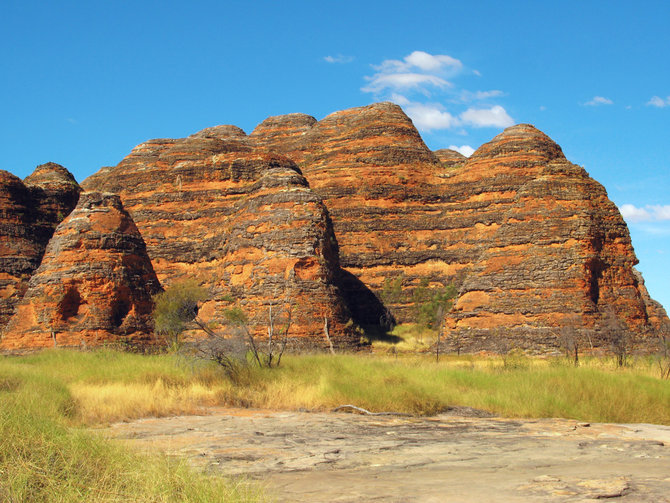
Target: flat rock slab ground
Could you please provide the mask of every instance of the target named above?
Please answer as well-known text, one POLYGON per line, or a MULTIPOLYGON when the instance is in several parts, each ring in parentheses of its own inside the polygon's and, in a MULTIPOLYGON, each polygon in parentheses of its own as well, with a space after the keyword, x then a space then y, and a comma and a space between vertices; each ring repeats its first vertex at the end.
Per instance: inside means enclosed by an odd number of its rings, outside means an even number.
POLYGON ((670 502, 670 427, 651 425, 590 424, 560 419, 519 420, 477 416, 476 410, 460 410, 430 418, 361 415, 348 413, 281 412, 241 409, 216 409, 207 415, 145 419, 112 425, 107 431, 110 436, 127 440, 134 446, 186 456, 195 464, 211 472, 261 480, 277 501, 304 502, 368 502, 531 501, 572 502, 602 499, 631 502, 670 502))

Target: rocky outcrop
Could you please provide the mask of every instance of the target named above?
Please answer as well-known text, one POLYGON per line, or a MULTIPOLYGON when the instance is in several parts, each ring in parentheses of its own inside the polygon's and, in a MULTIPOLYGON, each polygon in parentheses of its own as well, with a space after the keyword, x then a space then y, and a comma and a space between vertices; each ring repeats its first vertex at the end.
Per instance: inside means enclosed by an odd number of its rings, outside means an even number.
POLYGON ((444 166, 449 168, 461 166, 466 160, 467 162, 467 157, 456 151, 451 149, 441 149, 434 151, 435 155, 444 166))
MULTIPOLYGON (((208 287, 212 298, 200 308, 201 318, 225 331, 225 311, 233 305, 243 308, 259 338, 291 312, 293 346, 324 347, 355 347, 359 340, 351 324, 379 325, 417 320, 418 305, 456 286, 459 295, 443 323, 445 349, 500 350, 515 346, 542 352, 555 350, 569 338, 584 348, 610 348, 613 333, 620 327, 644 346, 660 328, 670 323, 662 307, 649 298, 642 279, 633 266, 637 263, 625 222, 603 188, 584 169, 569 162, 558 145, 530 124, 513 125, 467 158, 448 148, 431 153, 402 109, 388 102, 333 113, 319 121, 303 113, 267 118, 249 136, 235 126, 214 126, 182 139, 154 139, 139 145, 115 167, 105 167, 84 182, 85 189, 118 194, 142 235, 158 278, 166 285, 191 277, 208 287)), ((3 298, 20 299, 28 277, 41 258, 39 244, 26 229, 36 221, 51 221, 63 213, 58 206, 67 187, 78 190, 62 168, 47 164, 23 182, 5 173, 0 181, 0 208, 7 207, 2 231, 13 237, 0 247, 0 257, 12 257, 10 275, 0 277, 3 298)))
POLYGON ((451 211, 471 213, 471 201, 477 200, 477 219, 496 229, 489 239, 480 242, 480 252, 470 266, 454 308, 447 318, 448 337, 471 349, 494 349, 501 339, 503 345, 545 349, 557 346, 562 326, 572 329, 582 338, 581 345, 608 346, 607 315, 612 311, 632 333, 643 334, 649 327, 649 317, 633 267, 637 263, 625 222, 602 186, 590 178, 584 169, 567 161, 558 145, 533 126, 523 124, 509 128, 476 151, 451 180, 455 197, 451 211))
POLYGON ((413 290, 427 280, 432 288, 442 288, 453 282, 459 271, 459 265, 454 263, 451 243, 458 242, 460 230, 447 228, 442 221, 443 187, 447 180, 448 170, 426 146, 411 121, 398 106, 390 103, 381 103, 334 113, 318 122, 309 117, 295 114, 269 118, 259 125, 249 137, 262 148, 281 151, 296 161, 312 187, 324 200, 332 217, 335 231, 340 247, 340 260, 346 272, 343 288, 357 311, 356 316, 365 323, 376 324, 384 313, 380 311, 378 297, 384 300, 398 321, 410 321, 415 315, 411 300, 413 290), (388 285, 402 283, 399 290, 391 292, 388 285), (376 292, 378 298, 365 293, 366 286, 376 292))
POLYGON ((93 192, 81 194, 77 207, 57 228, 47 247, 42 263, 30 280, 26 294, 20 302, 0 341, 0 350, 8 352, 58 346, 63 347, 90 347, 112 342, 145 346, 154 342, 151 317, 153 305, 151 296, 159 291, 160 285, 147 255, 144 242, 132 219, 124 209, 118 196, 93 192))
MULTIPOLYGON (((412 295, 422 285, 436 293, 451 283, 460 289, 459 297, 445 324, 448 345, 472 350, 493 349, 508 345, 547 350, 560 345, 560 327, 570 327, 601 347, 608 347, 606 314, 612 312, 632 333, 643 334, 650 328, 651 315, 633 271, 636 260, 625 223, 602 187, 583 170, 567 161, 558 145, 531 125, 516 125, 481 147, 468 159, 449 149, 430 153, 400 107, 387 103, 337 112, 318 122, 296 115, 269 118, 249 136, 263 148, 280 150, 297 162, 315 191, 322 196, 331 213, 341 252, 341 262, 353 277, 374 290, 399 321, 412 321, 416 316, 412 295)), ((364 303, 360 304, 364 310, 378 315, 364 303)), ((355 287, 347 293, 356 298, 355 287)))
POLYGON ((211 291, 211 299, 201 307, 200 317, 224 330, 224 312, 234 304, 243 309, 258 337, 267 338, 269 325, 276 323, 283 328, 287 315, 291 313, 290 339, 293 346, 330 347, 323 326, 328 322, 328 334, 334 346, 355 348, 359 338, 351 326, 350 314, 338 288, 338 248, 328 213, 320 198, 311 190, 294 162, 286 157, 256 148, 243 131, 232 126, 217 126, 178 140, 153 140, 137 146, 117 167, 105 168, 84 182, 84 188, 118 193, 145 238, 148 253, 161 282, 168 286, 181 279, 196 278, 211 291))
POLYGON ((81 190, 71 174, 63 167, 54 163, 48 163, 37 167, 33 173, 23 181, 5 171, 0 171, 0 330, 5 326, 12 314, 16 304, 24 294, 29 278, 41 262, 46 246, 56 227, 75 207, 81 190))

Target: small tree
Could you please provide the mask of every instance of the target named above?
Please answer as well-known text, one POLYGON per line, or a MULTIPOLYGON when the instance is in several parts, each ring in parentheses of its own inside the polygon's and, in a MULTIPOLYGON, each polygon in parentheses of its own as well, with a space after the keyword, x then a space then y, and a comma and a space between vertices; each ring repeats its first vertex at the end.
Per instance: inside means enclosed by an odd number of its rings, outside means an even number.
POLYGON ((173 285, 154 297, 155 306, 153 313, 156 332, 168 337, 174 349, 180 349, 183 343, 181 336, 187 330, 196 329, 205 333, 206 338, 196 340, 189 344, 189 350, 198 357, 214 361, 225 369, 226 373, 232 377, 239 375, 241 369, 248 364, 247 356, 250 352, 252 361, 259 366, 275 367, 279 365, 288 340, 288 334, 291 324, 291 303, 287 309, 275 306, 276 301, 270 302, 268 319, 268 341, 267 352, 261 352, 250 328, 250 320, 240 307, 231 307, 223 312, 225 324, 232 328, 233 337, 226 337, 205 323, 198 316, 199 304, 209 297, 208 292, 191 279, 173 285), (288 311, 282 330, 275 328, 282 311, 288 311))
POLYGON ((181 337, 184 332, 191 328, 193 324, 200 327, 201 323, 197 316, 200 303, 208 298, 208 292, 194 280, 185 280, 172 285, 162 292, 154 296, 154 305, 153 316, 156 332, 167 337, 173 348, 177 349, 182 345, 181 337))
POLYGON ((580 319, 578 315, 571 315, 563 319, 562 323, 557 332, 559 343, 565 352, 566 358, 573 357, 574 366, 579 366, 579 352, 583 337, 582 336, 582 330, 580 326, 580 319))
POLYGON ((613 352, 617 359, 617 365, 622 368, 626 363, 630 339, 627 326, 619 319, 612 308, 608 308, 604 313, 603 318, 603 330, 613 352))
POLYGON ((419 286, 415 289, 412 295, 412 299, 417 323, 427 328, 438 329, 445 314, 452 304, 457 294, 456 288, 452 285, 442 288, 429 288, 429 282, 427 278, 423 278, 420 282, 419 286))

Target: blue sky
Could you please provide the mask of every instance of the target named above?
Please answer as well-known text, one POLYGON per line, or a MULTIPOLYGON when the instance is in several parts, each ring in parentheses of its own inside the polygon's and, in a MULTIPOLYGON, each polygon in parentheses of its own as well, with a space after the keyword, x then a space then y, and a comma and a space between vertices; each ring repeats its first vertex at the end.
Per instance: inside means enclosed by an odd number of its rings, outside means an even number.
POLYGON ((432 149, 455 146, 466 152, 491 139, 510 123, 531 122, 559 143, 570 160, 585 167, 606 189, 626 217, 643 273, 652 296, 670 308, 670 202, 669 189, 670 63, 666 53, 670 47, 670 1, 424 1, 197 1, 3 1, 0 7, 0 145, 3 159, 0 167, 24 178, 39 164, 52 160, 69 168, 80 181, 103 166, 117 164, 138 142, 157 137, 182 137, 214 124, 235 124, 249 132, 267 116, 300 111, 321 118, 334 111, 390 98, 404 107, 432 149))

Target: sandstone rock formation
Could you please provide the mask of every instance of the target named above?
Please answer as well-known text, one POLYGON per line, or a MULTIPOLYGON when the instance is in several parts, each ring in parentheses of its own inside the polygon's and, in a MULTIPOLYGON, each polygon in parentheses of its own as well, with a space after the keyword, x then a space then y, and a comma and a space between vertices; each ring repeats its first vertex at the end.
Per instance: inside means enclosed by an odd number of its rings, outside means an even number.
POLYGON ((47 247, 42 263, 29 282, 27 291, 0 340, 0 351, 11 351, 60 346, 70 347, 95 346, 110 342, 123 342, 143 346, 153 343, 151 312, 153 305, 151 296, 159 291, 160 286, 147 254, 144 242, 137 228, 116 195, 88 192, 81 195, 77 207, 58 227, 47 247))
POLYGON ((48 163, 37 167, 33 173, 23 181, 5 171, 0 171, 0 330, 5 326, 12 314, 16 304, 24 294, 29 279, 40 263, 46 246, 56 227, 75 207, 81 190, 71 174, 63 167, 54 163, 48 163))
POLYGON ((381 103, 334 113, 318 122, 308 116, 294 114, 266 119, 249 137, 260 147, 284 153, 296 161, 315 192, 322 196, 331 215, 339 245, 341 265, 348 273, 345 282, 345 292, 357 308, 356 317, 367 324, 379 323, 380 311, 376 298, 362 295, 362 284, 378 293, 399 321, 410 321, 414 315, 411 303, 412 292, 425 279, 433 288, 441 288, 450 284, 458 273, 459 265, 453 261, 453 248, 460 238, 461 230, 446 228, 441 218, 443 211, 443 186, 449 171, 426 146, 411 121, 398 106, 390 103, 381 103), (402 282, 402 290, 384 296, 385 284, 396 278, 402 282))
POLYGON ((292 323, 289 334, 292 346, 330 347, 324 326, 328 322, 328 334, 334 346, 355 347, 359 337, 352 329, 348 310, 337 285, 339 267, 338 248, 328 213, 320 198, 313 193, 293 161, 281 155, 263 152, 253 146, 243 131, 232 126, 217 126, 178 140, 153 140, 137 146, 117 167, 103 169, 82 184, 86 188, 119 193, 147 243, 147 250, 160 280, 167 286, 180 279, 196 278, 211 290, 212 300, 203 305, 199 315, 208 322, 224 324, 224 310, 231 308, 232 297, 250 318, 252 326, 259 337, 266 337, 271 315, 276 318, 282 313, 284 320, 290 310, 292 323))
MULTIPOLYGON (((417 319, 417 292, 437 295, 454 285, 460 294, 442 325, 446 349, 499 350, 514 346, 539 351, 554 351, 569 337, 584 349, 610 348, 613 324, 623 326, 643 347, 661 327, 670 323, 662 307, 648 297, 624 221, 602 186, 589 177, 584 169, 569 162, 555 142, 532 126, 523 124, 509 128, 467 158, 448 148, 431 153, 403 109, 388 102, 332 113, 320 121, 302 113, 267 118, 248 136, 236 126, 216 126, 182 139, 154 139, 139 145, 115 167, 105 167, 82 184, 87 189, 118 194, 141 233, 158 278, 167 286, 184 278, 196 278, 211 291, 211 300, 202 305, 201 317, 224 328, 225 310, 236 304, 246 312, 257 335, 266 337, 271 318, 291 312, 293 345, 315 347, 355 347, 359 339, 351 324, 383 325, 394 319, 403 323, 417 319)), ((26 280, 41 259, 40 240, 25 230, 37 220, 50 222, 66 213, 58 205, 66 188, 79 190, 56 165, 45 165, 23 183, 5 172, 0 179, 0 208, 8 207, 1 230, 13 238, 0 246, 0 290, 5 314, 22 294, 26 280)))
POLYGON ((494 339, 504 337, 512 346, 548 348, 555 344, 560 327, 571 327, 583 338, 582 347, 590 345, 606 347, 608 343, 604 315, 611 310, 632 332, 641 333, 650 328, 648 314, 633 267, 637 263, 626 225, 617 208, 608 198, 604 188, 589 177, 584 169, 567 161, 559 146, 533 126, 522 124, 508 129, 478 149, 451 179, 453 187, 452 211, 469 211, 473 198, 478 201, 476 216, 482 223, 496 229, 489 239, 480 242, 480 251, 467 273, 457 302, 447 321, 453 337, 470 349, 490 349, 494 339))
POLYGON ((444 166, 449 167, 454 167, 461 166, 468 158, 456 151, 451 149, 440 149, 433 152, 435 155, 444 166))
MULTIPOLYGON (((265 149, 281 151, 296 161, 312 186, 323 198, 332 215, 343 266, 384 300, 399 321, 411 321, 415 314, 412 308, 412 293, 421 283, 437 291, 451 283, 460 288, 460 296, 445 325, 450 346, 472 350, 499 349, 503 331, 506 344, 545 350, 560 345, 559 329, 566 326, 588 339, 590 345, 608 347, 605 314, 611 312, 634 333, 641 334, 649 330, 651 314, 634 273, 635 257, 625 223, 603 188, 581 168, 567 161, 558 145, 531 125, 518 125, 507 130, 466 159, 452 150, 429 151, 400 107, 385 103, 335 113, 320 121, 299 114, 271 118, 261 123, 249 137, 265 149), (386 287, 401 284, 400 293, 386 287)), ((361 302, 362 310, 377 313, 361 302)), ((355 287, 347 293, 356 297, 355 287)))

